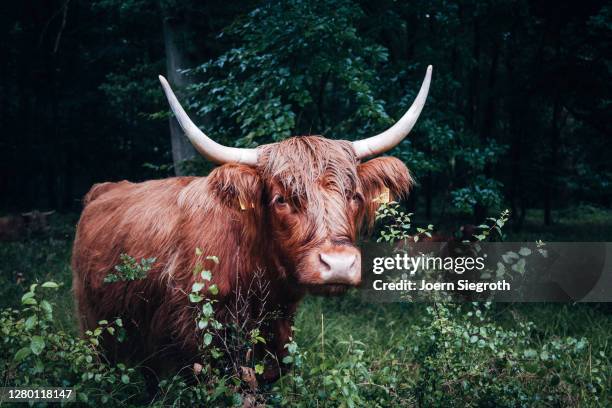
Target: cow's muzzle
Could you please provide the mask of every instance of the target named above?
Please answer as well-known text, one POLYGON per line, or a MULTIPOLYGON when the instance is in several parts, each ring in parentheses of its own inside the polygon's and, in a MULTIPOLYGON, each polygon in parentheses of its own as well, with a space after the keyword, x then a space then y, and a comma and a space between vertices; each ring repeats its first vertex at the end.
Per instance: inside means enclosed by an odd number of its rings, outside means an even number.
POLYGON ((333 246, 329 245, 322 248, 318 255, 318 268, 322 284, 336 284, 356 286, 361 283, 361 257, 360 252, 357 248, 349 246, 333 246))

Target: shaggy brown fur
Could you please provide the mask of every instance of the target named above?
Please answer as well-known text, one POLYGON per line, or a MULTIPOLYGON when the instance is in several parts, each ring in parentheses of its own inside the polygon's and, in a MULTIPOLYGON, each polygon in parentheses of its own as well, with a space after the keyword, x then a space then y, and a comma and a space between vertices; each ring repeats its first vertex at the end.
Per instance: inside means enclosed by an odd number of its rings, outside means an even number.
MULTIPOLYGON (((378 158, 359 164, 349 142, 329 140, 321 137, 304 136, 261 147, 258 167, 228 164, 215 168, 207 178, 183 177, 137 183, 106 183, 94 186, 85 198, 85 207, 78 226, 73 252, 73 286, 82 329, 91 329, 101 320, 121 316, 127 323, 131 344, 122 346, 120 358, 148 359, 146 364, 156 371, 192 363, 197 351, 197 335, 194 318, 187 296, 195 279, 196 248, 221 259, 219 265, 205 265, 213 270, 213 281, 219 288, 217 311, 220 321, 224 318, 224 306, 231 302, 238 290, 247 286, 256 270, 264 271, 261 278, 269 282, 270 292, 266 307, 281 314, 266 333, 268 350, 282 358, 285 352, 284 346, 291 334, 291 322, 298 303, 309 289, 327 293, 338 293, 345 289, 340 285, 321 285, 321 279, 312 263, 321 247, 354 247, 360 225, 371 224, 377 203, 372 201, 387 187, 395 197, 406 195, 413 180, 404 164, 392 157, 378 158), (123 252, 137 259, 155 257, 156 261, 146 280, 103 284, 104 278, 118 263, 123 252)), ((272 367, 267 367, 265 377, 272 380, 280 373, 272 367)))

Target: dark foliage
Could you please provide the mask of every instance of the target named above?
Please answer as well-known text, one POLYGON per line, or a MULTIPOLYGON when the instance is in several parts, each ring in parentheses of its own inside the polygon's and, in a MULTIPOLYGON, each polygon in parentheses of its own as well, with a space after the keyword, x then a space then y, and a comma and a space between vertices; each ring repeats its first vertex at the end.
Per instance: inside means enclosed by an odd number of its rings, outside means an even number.
POLYGON ((211 167, 189 159, 193 153, 181 135, 170 137, 166 108, 156 77, 163 72, 182 91, 197 122, 222 142, 232 145, 255 145, 297 134, 324 134, 329 137, 353 139, 382 130, 410 104, 427 64, 434 65, 433 89, 421 121, 409 139, 393 152, 409 165, 420 182, 411 199, 412 210, 438 220, 454 210, 481 217, 501 207, 511 207, 515 227, 521 227, 528 208, 541 208, 543 222, 552 223, 552 210, 580 203, 610 206, 609 124, 611 8, 602 1, 566 3, 514 1, 408 2, 321 1, 257 2, 106 0, 86 2, 60 0, 48 2, 6 2, 2 7, 0 122, 0 208, 4 210, 78 209, 80 198, 93 182, 123 179, 138 180, 188 172, 202 172, 211 167))

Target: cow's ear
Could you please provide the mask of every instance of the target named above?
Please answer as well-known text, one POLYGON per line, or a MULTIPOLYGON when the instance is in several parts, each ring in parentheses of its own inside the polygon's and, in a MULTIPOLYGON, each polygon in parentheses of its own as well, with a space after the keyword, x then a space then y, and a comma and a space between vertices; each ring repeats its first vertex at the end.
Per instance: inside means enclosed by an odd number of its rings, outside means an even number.
POLYGON ((358 165, 358 172, 365 200, 366 214, 366 221, 369 225, 373 222, 376 210, 382 202, 397 201, 407 196, 413 184, 413 180, 408 169, 403 162, 394 157, 385 156, 373 159, 358 165))
POLYGON ((209 187, 220 200, 228 207, 243 211, 247 211, 258 210, 261 205, 261 198, 262 186, 261 179, 256 169, 250 166, 238 164, 226 164, 213 170, 207 178, 208 179, 209 187))

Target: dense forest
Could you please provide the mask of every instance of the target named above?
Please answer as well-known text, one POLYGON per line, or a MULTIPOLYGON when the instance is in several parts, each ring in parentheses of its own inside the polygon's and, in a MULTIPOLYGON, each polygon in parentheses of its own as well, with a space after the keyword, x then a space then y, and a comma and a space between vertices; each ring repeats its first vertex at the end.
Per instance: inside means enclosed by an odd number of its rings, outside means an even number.
POLYGON ((554 223, 553 210, 583 203, 607 208, 611 205, 610 114, 612 7, 604 2, 452 1, 292 1, 274 2, 103 0, 90 1, 5 2, 2 6, 0 121, 0 210, 11 211, 38 209, 79 210, 81 198, 93 183, 123 179, 140 180, 187 173, 204 174, 211 167, 196 156, 168 111, 156 75, 166 74, 198 124, 221 143, 238 146, 254 146, 294 135, 321 134, 331 138, 354 139, 383 131, 410 106, 428 64, 434 65, 433 86, 418 127, 394 153, 407 163, 419 182, 407 205, 422 217, 437 219, 452 211, 480 218, 502 208, 510 208, 515 228, 519 228, 529 208, 543 209, 541 223, 554 223))

